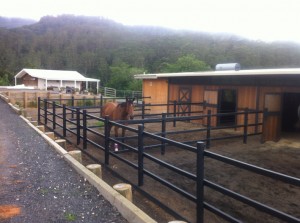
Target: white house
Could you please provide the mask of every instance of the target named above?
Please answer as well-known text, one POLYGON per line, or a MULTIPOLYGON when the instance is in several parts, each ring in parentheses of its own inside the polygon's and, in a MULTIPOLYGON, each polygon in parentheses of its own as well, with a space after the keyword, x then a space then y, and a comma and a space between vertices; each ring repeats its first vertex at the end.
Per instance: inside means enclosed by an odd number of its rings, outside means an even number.
POLYGON ((82 75, 76 71, 53 70, 33 69, 22 69, 19 73, 15 75, 15 85, 23 84, 27 87, 33 87, 36 89, 46 90, 50 87, 73 87, 82 90, 82 88, 88 89, 88 83, 96 83, 97 92, 98 92, 100 80, 91 78, 87 78, 82 75))

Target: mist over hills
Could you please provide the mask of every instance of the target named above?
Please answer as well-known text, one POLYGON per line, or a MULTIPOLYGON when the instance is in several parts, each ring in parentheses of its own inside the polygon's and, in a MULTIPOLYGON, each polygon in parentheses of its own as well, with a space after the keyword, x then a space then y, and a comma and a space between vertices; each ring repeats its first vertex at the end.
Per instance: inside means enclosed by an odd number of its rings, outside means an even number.
POLYGON ((269 43, 258 41, 253 41, 237 36, 226 34, 214 34, 190 31, 181 31, 157 27, 145 26, 126 26, 105 18, 67 15, 57 16, 58 17, 49 16, 43 17, 37 22, 31 20, 11 19, 0 17, 0 77, 6 73, 11 77, 23 68, 59 69, 66 70, 76 70, 89 77, 101 78, 102 83, 108 82, 111 74, 111 68, 124 64, 130 67, 136 68, 147 73, 154 73, 161 72, 162 65, 166 63, 174 63, 179 58, 186 55, 192 55, 209 65, 213 69, 217 63, 225 63, 236 62, 240 63, 243 69, 272 68, 300 67, 300 45, 288 42, 277 42, 269 43))
POLYGON ((0 15, 0 28, 8 28, 8 29, 20 27, 27 25, 30 25, 36 23, 37 21, 31 19, 17 18, 13 18, 1 17, 0 15))

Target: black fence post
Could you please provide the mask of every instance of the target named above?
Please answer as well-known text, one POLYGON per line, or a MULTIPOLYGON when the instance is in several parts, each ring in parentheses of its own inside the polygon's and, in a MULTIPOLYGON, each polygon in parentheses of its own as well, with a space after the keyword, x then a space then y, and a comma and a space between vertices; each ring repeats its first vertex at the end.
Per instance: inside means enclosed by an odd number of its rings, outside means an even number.
POLYGON ((243 139, 243 143, 245 144, 247 143, 248 129, 248 119, 249 109, 247 108, 245 109, 244 118, 244 130, 243 139))
POLYGON ((66 137, 66 118, 67 120, 66 113, 66 104, 63 104, 63 136, 66 137))
POLYGON ((262 132, 261 143, 264 143, 266 141, 265 136, 266 129, 266 125, 268 117, 268 109, 266 108, 264 108, 263 113, 263 117, 262 132))
MULTIPOLYGON (((166 113, 162 113, 162 127, 161 132, 162 132, 161 136, 165 138, 166 136, 166 115, 167 117, 166 113)), ((161 142, 161 155, 164 155, 165 153, 165 142, 163 142, 165 141, 161 142)))
POLYGON ((210 148, 211 140, 211 119, 212 115, 211 114, 211 110, 208 110, 207 117, 207 128, 206 143, 206 148, 210 148))
POLYGON ((202 142, 197 142, 197 209, 196 207, 197 213, 197 223, 203 223, 204 221, 204 156, 205 144, 202 142))
POLYGON ((142 101, 142 118, 144 121, 145 115, 145 101, 142 101))
POLYGON ((52 103, 52 111, 53 119, 52 117, 53 131, 56 127, 56 103, 54 100, 52 103))
POLYGON ((44 124, 47 125, 47 106, 48 108, 47 103, 47 99, 44 99, 44 124))
POLYGON ((255 133, 258 133, 258 128, 259 124, 258 126, 259 118, 259 112, 257 109, 255 112, 255 133))
POLYGON ((87 149, 87 111, 85 110, 83 110, 83 148, 84 150, 87 149))
POLYGON ((139 124, 138 127, 138 186, 143 186, 144 182, 144 174, 143 176, 144 168, 143 161, 144 157, 143 152, 144 154, 144 147, 143 136, 144 126, 141 124, 139 124))
POLYGON ((207 103, 205 99, 203 102, 203 110, 205 110, 207 106, 207 103))
POLYGON ((81 130, 80 119, 80 109, 78 108, 76 108, 76 123, 77 127, 76 125, 77 131, 77 145, 81 144, 80 143, 80 137, 81 139, 80 135, 81 131, 79 130, 81 130))
POLYGON ((41 117, 41 99, 42 98, 38 97, 38 122, 40 125, 41 117))
POLYGON ((178 101, 174 100, 173 111, 173 118, 174 116, 173 123, 173 127, 176 127, 176 120, 177 106, 177 102, 178 101))
POLYGON ((105 131, 105 164, 108 165, 109 165, 109 141, 110 133, 110 129, 109 124, 110 126, 109 120, 109 116, 105 116, 105 123, 104 121, 105 127, 104 125, 105 129, 104 127, 105 131))
POLYGON ((74 97, 72 94, 71 99, 72 113, 71 112, 72 116, 72 119, 74 119, 74 113, 73 109, 75 104, 74 101, 74 97))
POLYGON ((100 100, 100 116, 98 117, 101 117, 103 104, 103 97, 101 93, 100 100))

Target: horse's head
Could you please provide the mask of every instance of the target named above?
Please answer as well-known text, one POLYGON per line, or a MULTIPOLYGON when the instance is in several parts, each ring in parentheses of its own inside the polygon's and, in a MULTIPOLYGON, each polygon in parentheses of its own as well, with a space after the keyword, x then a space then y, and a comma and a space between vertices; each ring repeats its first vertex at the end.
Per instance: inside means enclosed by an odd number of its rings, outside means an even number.
POLYGON ((131 99, 128 99, 126 96, 126 101, 121 104, 121 107, 123 108, 123 112, 125 115, 127 120, 128 119, 133 119, 134 117, 134 106, 133 101, 134 103, 135 98, 131 99))

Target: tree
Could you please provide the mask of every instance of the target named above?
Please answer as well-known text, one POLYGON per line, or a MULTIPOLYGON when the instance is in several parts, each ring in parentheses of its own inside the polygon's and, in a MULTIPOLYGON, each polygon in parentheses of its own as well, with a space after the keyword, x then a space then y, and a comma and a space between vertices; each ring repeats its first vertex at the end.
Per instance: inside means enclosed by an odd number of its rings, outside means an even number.
POLYGON ((114 88, 120 90, 140 90, 142 89, 142 85, 139 80, 135 80, 134 78, 134 74, 139 74, 143 72, 142 69, 133 67, 123 62, 116 66, 111 66, 110 69, 111 73, 111 77, 107 85, 109 87, 114 88))
POLYGON ((163 63, 161 66, 161 70, 163 73, 170 72, 183 72, 202 71, 206 71, 211 70, 210 66, 206 64, 206 63, 202 61, 197 59, 195 55, 191 54, 185 56, 183 56, 177 59, 176 63, 171 64, 169 63, 163 63))
POLYGON ((0 86, 6 86, 10 85, 9 75, 6 73, 2 75, 0 75, 0 86))

